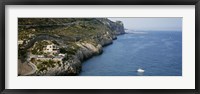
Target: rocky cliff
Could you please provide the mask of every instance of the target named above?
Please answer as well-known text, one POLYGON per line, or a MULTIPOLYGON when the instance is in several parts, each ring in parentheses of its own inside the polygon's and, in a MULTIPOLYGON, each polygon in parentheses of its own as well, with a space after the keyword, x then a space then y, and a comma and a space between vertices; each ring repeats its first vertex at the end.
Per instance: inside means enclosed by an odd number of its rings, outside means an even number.
MULTIPOLYGON (((58 75, 76 75, 80 73, 81 71, 81 63, 85 60, 91 58, 92 56, 101 54, 103 52, 102 47, 113 43, 111 42, 118 37, 115 36, 125 33, 123 24, 121 21, 113 22, 106 18, 66 18, 68 19, 62 18, 63 19, 54 18, 50 19, 46 18, 42 18, 39 20, 38 18, 34 19, 26 18, 20 18, 19 23, 18 21, 19 27, 19 39, 24 40, 29 40, 29 42, 25 43, 21 46, 29 45, 29 43, 33 45, 25 49, 30 50, 35 49, 37 42, 44 40, 56 41, 59 46, 63 49, 63 53, 67 55, 62 59, 62 61, 61 62, 47 63, 41 62, 43 63, 37 63, 40 61, 34 61, 36 66, 37 66, 37 71, 33 74, 30 75, 51 75, 49 76, 58 75), (34 37, 29 37, 27 36, 34 33, 34 37), (46 33, 47 35, 48 33, 48 37, 44 37, 46 33), (41 38, 41 34, 43 35, 41 38)), ((40 48, 36 50, 40 52, 40 48)))

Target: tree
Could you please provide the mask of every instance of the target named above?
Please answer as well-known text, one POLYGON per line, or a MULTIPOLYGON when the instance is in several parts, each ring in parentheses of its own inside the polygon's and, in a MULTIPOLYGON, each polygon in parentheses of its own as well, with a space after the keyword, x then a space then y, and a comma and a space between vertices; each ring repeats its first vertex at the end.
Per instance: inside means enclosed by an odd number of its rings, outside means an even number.
POLYGON ((34 63, 36 62, 36 58, 31 58, 31 62, 34 63))

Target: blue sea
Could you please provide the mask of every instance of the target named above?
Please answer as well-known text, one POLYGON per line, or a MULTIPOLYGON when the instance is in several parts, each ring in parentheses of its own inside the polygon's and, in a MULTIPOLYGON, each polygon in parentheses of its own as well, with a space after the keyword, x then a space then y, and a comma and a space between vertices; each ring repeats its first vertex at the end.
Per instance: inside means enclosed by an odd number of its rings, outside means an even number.
POLYGON ((123 35, 119 35, 117 38, 119 39, 113 41, 113 44, 107 46, 103 48, 103 54, 96 56, 93 57, 82 64, 82 70, 80 74, 80 76, 182 76, 182 32, 174 31, 158 31, 152 32, 154 31, 144 32, 128 33, 123 35), (146 71, 142 73, 136 71, 140 68, 146 71))

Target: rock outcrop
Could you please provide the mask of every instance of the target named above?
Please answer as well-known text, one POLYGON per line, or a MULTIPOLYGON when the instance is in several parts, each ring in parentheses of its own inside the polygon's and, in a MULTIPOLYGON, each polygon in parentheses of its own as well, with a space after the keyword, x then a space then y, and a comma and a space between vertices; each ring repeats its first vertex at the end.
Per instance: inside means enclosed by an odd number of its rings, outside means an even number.
POLYGON ((123 23, 120 21, 118 21, 114 22, 106 18, 98 18, 98 21, 99 19, 102 23, 110 28, 114 34, 115 35, 125 34, 123 23))

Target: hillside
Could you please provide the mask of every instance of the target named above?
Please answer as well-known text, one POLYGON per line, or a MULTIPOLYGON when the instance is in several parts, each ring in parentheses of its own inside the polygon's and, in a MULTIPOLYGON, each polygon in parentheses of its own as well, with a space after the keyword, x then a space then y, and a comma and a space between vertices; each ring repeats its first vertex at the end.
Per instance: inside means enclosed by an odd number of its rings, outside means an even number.
MULTIPOLYGON (((92 56, 101 54, 103 52, 102 47, 111 44, 114 39, 116 39, 116 35, 122 34, 126 33, 124 31, 123 23, 121 21, 113 22, 106 18, 18 18, 18 42, 19 46, 18 52, 18 59, 25 63, 32 63, 36 65, 37 69, 33 75, 76 75, 81 72, 81 63, 85 60, 91 58, 92 56), (50 45, 55 45, 56 49, 55 48, 56 53, 46 52, 47 48, 50 45), (19 41, 23 42, 19 44, 19 41)), ((24 74, 19 74, 22 75, 24 74)))

